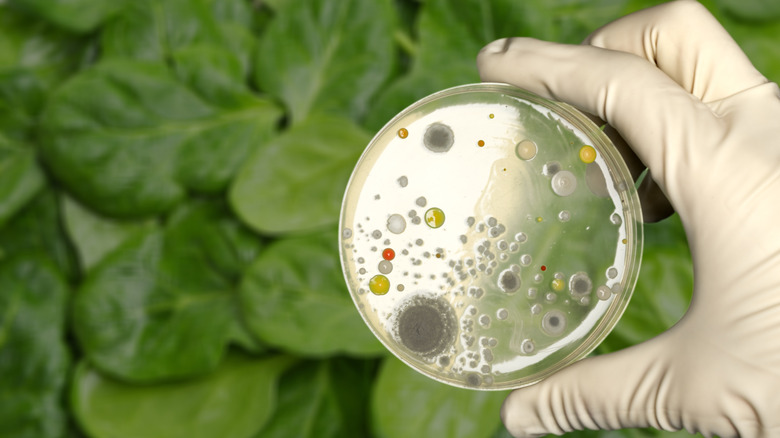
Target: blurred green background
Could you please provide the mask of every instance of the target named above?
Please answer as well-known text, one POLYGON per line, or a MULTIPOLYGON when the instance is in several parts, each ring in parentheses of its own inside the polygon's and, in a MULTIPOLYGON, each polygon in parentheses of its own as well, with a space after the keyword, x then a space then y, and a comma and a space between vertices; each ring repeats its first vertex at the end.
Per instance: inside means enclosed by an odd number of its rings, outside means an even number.
MULTIPOLYGON (((574 44, 611 19, 659 2, 645 0, 0 0, 0 437, 186 438, 323 437, 508 437, 497 414, 505 393, 463 391, 426 379, 388 355, 363 324, 342 281, 335 237, 341 196, 351 170, 373 133, 401 109, 427 94, 454 85, 479 81, 473 60, 481 46, 497 38, 522 35, 574 44)), ((691 262, 678 218, 646 226, 646 242, 640 282, 624 318, 595 354, 617 350, 654 336, 676 322, 686 310, 692 286, 691 262)), ((780 3, 773 0, 712 0, 705 2, 767 77, 780 80, 780 3)), ((574 433, 570 436, 650 436, 670 434, 646 430, 574 433)))

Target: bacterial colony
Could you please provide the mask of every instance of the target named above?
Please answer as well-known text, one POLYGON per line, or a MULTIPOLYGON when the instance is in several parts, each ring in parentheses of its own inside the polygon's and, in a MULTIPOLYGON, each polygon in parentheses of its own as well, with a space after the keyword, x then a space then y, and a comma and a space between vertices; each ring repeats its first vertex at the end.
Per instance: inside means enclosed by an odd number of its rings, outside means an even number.
POLYGON ((641 241, 636 192, 619 157, 599 142, 605 138, 596 128, 587 133, 539 99, 508 91, 498 85, 457 89, 426 99, 401 113, 374 138, 357 165, 345 195, 340 226, 341 255, 346 281, 359 311, 372 331, 393 353, 420 372, 451 385, 479 389, 500 389, 530 384, 591 351, 610 330, 625 307, 637 275, 641 241))

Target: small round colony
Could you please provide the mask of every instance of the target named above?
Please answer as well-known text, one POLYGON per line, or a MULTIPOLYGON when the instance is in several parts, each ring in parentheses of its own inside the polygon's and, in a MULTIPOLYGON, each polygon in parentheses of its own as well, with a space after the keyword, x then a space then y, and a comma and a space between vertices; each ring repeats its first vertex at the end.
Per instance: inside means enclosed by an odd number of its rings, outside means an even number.
POLYGON ((593 147, 589 145, 585 145, 580 149, 579 153, 579 157, 582 162, 589 164, 595 161, 596 157, 596 151, 593 147))
POLYGON ((441 123, 432 123, 427 129, 423 138, 423 142, 426 148, 433 152, 440 153, 449 151, 454 142, 454 133, 450 127, 441 123))
POLYGON ((538 150, 536 145, 533 141, 529 140, 522 140, 516 145, 515 150, 516 155, 521 159, 527 161, 533 159, 536 155, 538 150))
POLYGON ((444 223, 445 217, 444 213, 440 208, 433 207, 426 211, 425 216, 425 221, 428 226, 432 228, 437 228, 441 227, 444 223))

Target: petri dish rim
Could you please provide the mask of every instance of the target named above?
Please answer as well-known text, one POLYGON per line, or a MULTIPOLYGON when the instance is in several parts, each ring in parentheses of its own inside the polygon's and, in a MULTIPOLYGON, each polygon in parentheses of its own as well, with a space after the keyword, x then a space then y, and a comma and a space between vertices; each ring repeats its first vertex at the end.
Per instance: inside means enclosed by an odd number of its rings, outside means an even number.
POLYGON ((626 309, 636 284, 641 263, 643 243, 642 219, 638 196, 629 171, 621 156, 608 137, 593 121, 571 105, 546 99, 527 91, 508 84, 488 82, 462 85, 442 90, 422 98, 405 108, 383 126, 372 138, 358 160, 347 184, 342 202, 338 227, 339 253, 343 275, 353 301, 361 317, 377 339, 394 355, 413 369, 430 378, 452 386, 475 390, 499 390, 514 389, 530 385, 543 379, 590 354, 613 329, 626 309), (387 342, 384 336, 361 309, 357 294, 352 290, 345 265, 345 249, 342 233, 347 201, 358 169, 367 162, 373 146, 397 127, 397 123, 413 111, 438 100, 476 92, 481 93, 497 93, 517 98, 548 109, 586 135, 607 163, 607 168, 614 184, 626 184, 626 188, 619 192, 625 214, 626 248, 626 259, 621 292, 578 346, 551 366, 515 380, 488 386, 473 386, 448 379, 424 369, 404 357, 402 352, 397 351, 398 347, 387 342))

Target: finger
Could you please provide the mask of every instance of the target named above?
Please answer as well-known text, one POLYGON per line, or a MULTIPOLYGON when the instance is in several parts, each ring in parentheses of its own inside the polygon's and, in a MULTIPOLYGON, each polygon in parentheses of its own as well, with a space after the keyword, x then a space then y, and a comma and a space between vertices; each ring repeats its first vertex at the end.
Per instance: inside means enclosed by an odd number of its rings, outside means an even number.
POLYGON ((547 98, 569 103, 585 112, 596 115, 618 130, 646 166, 651 169, 656 181, 678 210, 682 200, 678 191, 695 172, 696 158, 706 152, 695 149, 703 144, 696 139, 725 130, 708 106, 690 94, 652 64, 634 55, 585 45, 563 45, 526 38, 512 38, 491 43, 480 52, 477 61, 482 80, 510 83, 547 98))
POLYGON ((551 433, 561 434, 575 430, 592 429, 617 429, 631 427, 652 427, 668 430, 677 430, 682 428, 680 414, 675 408, 673 388, 670 384, 669 367, 665 360, 667 354, 662 350, 665 343, 660 337, 646 343, 615 353, 585 359, 559 372, 536 384, 512 392, 505 401, 501 411, 502 420, 510 433, 515 437, 538 436, 551 433))
POLYGON ((592 34, 585 40, 585 44, 633 54, 650 61, 687 91, 707 103, 722 99, 769 81, 758 72, 734 40, 705 7, 695 1, 674 1, 625 16, 603 27, 592 34))

